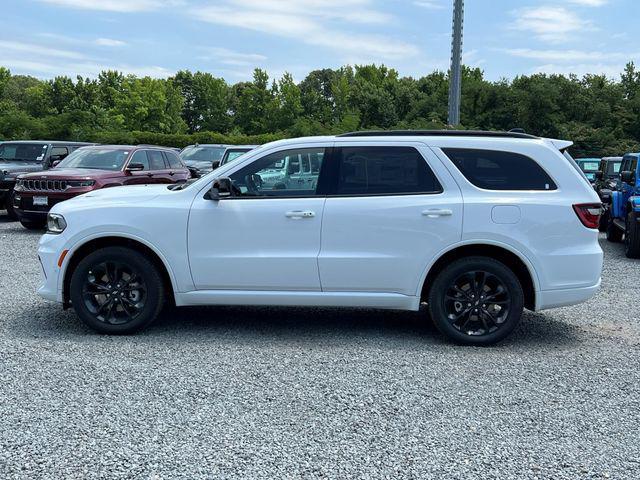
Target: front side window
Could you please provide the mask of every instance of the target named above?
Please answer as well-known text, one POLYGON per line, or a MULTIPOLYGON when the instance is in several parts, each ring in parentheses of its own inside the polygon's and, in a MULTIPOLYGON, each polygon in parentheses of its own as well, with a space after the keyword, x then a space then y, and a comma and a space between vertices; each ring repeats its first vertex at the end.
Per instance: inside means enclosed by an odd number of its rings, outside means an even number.
POLYGON ((102 148, 93 148, 89 149, 79 149, 67 156, 63 161, 58 164, 57 168, 80 168, 106 170, 121 170, 129 153, 127 150, 102 148))
POLYGON ((52 147, 51 152, 51 156, 58 156, 62 158, 66 157, 69 153, 67 148, 65 147, 52 147))
POLYGON ((149 162, 147 152, 143 150, 137 150, 133 155, 128 165, 134 164, 141 165, 143 166, 143 171, 147 171, 150 170, 149 162))
POLYGON ((426 161, 414 147, 342 147, 337 150, 338 181, 336 191, 337 195, 380 195, 434 193, 442 192, 442 188, 426 161))
POLYGON ((620 173, 621 166, 621 162, 617 161, 611 161, 613 162, 608 162, 607 169, 607 174, 610 175, 615 175, 619 173, 620 173))
POLYGON ((274 153, 255 161, 230 176, 239 196, 315 196, 322 163, 325 153, 325 148, 311 148, 290 150, 274 153), (316 172, 310 171, 305 172, 301 167, 304 160, 308 161, 310 155, 314 156, 319 165, 316 172))
POLYGON ((443 148, 442 150, 458 169, 473 185, 486 190, 556 190, 557 186, 547 173, 532 159, 524 155, 511 152, 473 149, 443 148))
POLYGON ((47 150, 47 144, 29 143, 15 143, 7 142, 0 145, 0 160, 21 161, 42 161, 45 157, 47 150))

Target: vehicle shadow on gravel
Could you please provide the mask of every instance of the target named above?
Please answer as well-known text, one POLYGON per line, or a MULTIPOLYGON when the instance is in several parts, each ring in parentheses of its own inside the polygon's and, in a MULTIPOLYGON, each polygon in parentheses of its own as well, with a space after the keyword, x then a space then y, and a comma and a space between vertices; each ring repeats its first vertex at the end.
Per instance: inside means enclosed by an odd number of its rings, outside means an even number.
MULTIPOLYGON (((217 341, 226 343, 235 341, 248 342, 276 342, 351 343, 384 342, 422 345, 427 344, 439 345, 450 343, 437 330, 429 320, 425 311, 411 312, 359 309, 317 308, 214 307, 168 308, 155 323, 135 337, 138 341, 152 341, 170 338, 174 341, 213 343, 217 341)), ((9 328, 16 336, 47 337, 70 340, 79 336, 85 340, 110 338, 115 341, 132 337, 107 337, 96 334, 81 324, 72 310, 64 311, 58 306, 39 302, 8 321, 9 328)), ((519 346, 546 347, 554 348, 580 343, 584 337, 576 326, 556 320, 547 314, 526 312, 517 330, 495 348, 519 346)))

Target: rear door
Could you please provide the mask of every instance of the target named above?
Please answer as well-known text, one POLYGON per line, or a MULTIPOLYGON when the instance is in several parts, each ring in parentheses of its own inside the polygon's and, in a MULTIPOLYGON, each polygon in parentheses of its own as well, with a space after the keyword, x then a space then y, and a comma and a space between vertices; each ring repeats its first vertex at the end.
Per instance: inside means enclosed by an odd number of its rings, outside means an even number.
POLYGON ((168 151, 164 151, 165 160, 169 168, 169 172, 168 172, 171 183, 180 183, 185 181, 190 178, 190 173, 188 169, 182 163, 180 159, 176 153, 168 151))
POLYGON ((165 160, 165 156, 161 150, 149 149, 151 150, 147 150, 147 154, 149 161, 149 170, 151 174, 152 183, 173 183, 170 167, 165 160))
POLYGON ((440 253, 450 245, 460 241, 462 232, 462 196, 459 188, 439 159, 423 144, 410 143, 396 144, 381 143, 359 144, 338 142, 331 160, 331 177, 334 183, 326 202, 322 230, 321 248, 318 262, 323 291, 377 292, 417 295, 421 280, 427 266, 440 253))

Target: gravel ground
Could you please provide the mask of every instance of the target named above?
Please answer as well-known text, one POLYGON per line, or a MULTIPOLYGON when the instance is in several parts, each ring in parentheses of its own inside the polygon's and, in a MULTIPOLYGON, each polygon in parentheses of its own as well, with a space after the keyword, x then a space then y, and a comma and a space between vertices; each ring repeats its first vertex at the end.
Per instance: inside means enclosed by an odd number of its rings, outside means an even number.
POLYGON ((584 305, 536 314, 527 313, 515 335, 493 349, 450 346, 419 314, 345 310, 230 308, 186 309, 165 317, 143 334, 126 338, 97 336, 80 325, 73 314, 35 296, 39 267, 34 253, 39 236, 0 216, 0 478, 452 478, 515 478, 640 478, 640 262, 624 259, 621 246, 602 243, 606 256, 603 291, 594 300, 584 305))

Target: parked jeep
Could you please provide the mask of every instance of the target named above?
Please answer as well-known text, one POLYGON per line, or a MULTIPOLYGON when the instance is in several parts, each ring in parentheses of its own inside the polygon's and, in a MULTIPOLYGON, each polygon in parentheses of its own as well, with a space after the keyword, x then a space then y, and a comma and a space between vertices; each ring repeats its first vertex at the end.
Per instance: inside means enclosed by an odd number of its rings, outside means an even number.
POLYGON ((605 209, 601 217, 599 230, 603 232, 606 231, 609 218, 608 213, 608 207, 611 201, 611 192, 617 188, 620 178, 620 168, 622 161, 622 157, 606 157, 601 160, 599 171, 596 172, 596 179, 594 183, 594 188, 598 194, 602 202, 605 209))
POLYGON ((238 145, 227 147, 221 159, 222 160, 214 160, 212 163, 212 169, 214 170, 232 161, 248 152, 253 150, 259 146, 257 145, 238 145))
POLYGON ((600 170, 601 159, 597 158, 583 158, 579 159, 574 159, 587 178, 593 185, 596 179, 596 172, 600 170))
POLYGON ((8 141, 0 143, 0 208, 6 208, 9 217, 16 221, 17 217, 11 199, 17 178, 21 174, 46 170, 52 167, 54 163, 59 162, 76 149, 91 144, 77 142, 55 141, 8 141))
POLYGON ((609 219, 607 229, 607 240, 614 242, 620 242, 624 236, 626 256, 630 258, 640 258, 640 153, 624 155, 620 170, 620 181, 616 190, 612 192, 609 210, 609 219))

